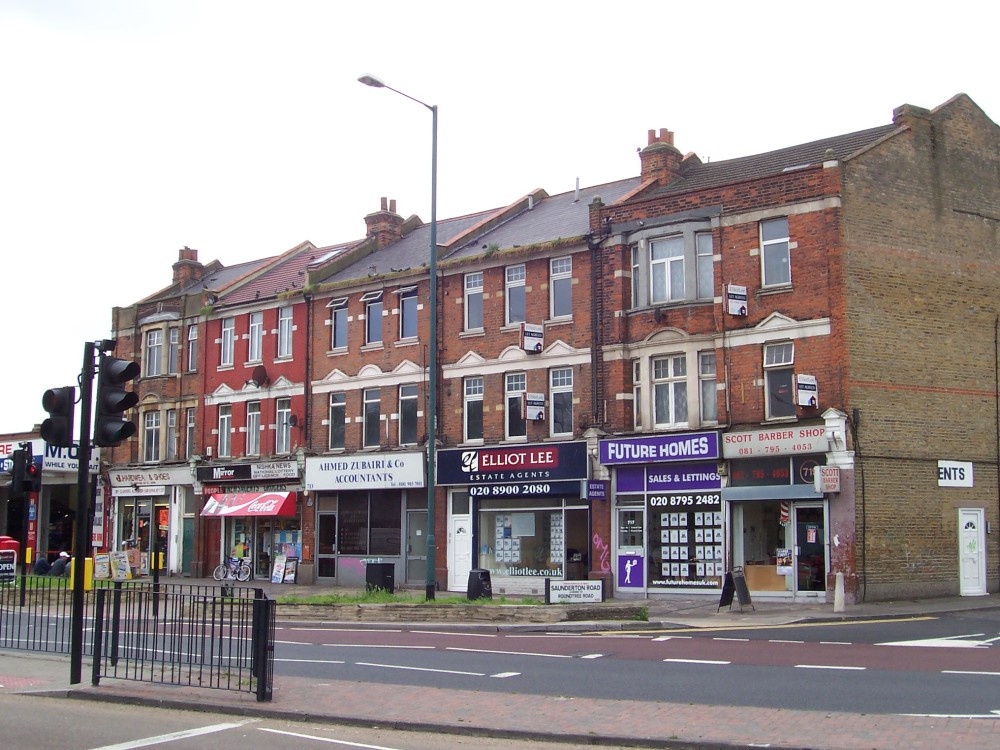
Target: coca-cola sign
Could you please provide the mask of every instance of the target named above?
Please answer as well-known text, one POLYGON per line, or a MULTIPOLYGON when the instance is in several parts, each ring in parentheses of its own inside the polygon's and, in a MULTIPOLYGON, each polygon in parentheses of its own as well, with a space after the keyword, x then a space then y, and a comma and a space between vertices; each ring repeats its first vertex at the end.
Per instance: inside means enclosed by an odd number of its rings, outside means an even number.
POLYGON ((262 493, 236 493, 214 494, 210 496, 201 513, 202 516, 228 517, 263 516, 294 516, 296 512, 295 493, 287 492, 266 492, 262 493))

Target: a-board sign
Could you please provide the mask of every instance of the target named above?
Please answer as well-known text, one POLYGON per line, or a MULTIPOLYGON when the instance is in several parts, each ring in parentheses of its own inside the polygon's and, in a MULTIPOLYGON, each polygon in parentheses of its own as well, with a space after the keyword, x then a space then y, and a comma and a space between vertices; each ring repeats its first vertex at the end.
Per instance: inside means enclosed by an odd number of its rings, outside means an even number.
POLYGON ((753 606, 742 566, 736 566, 732 571, 728 571, 725 576, 724 583, 719 605, 717 611, 723 606, 729 606, 731 609, 735 594, 741 608, 748 605, 755 610, 753 606))
POLYGON ((0 581, 12 581, 16 579, 17 559, 17 550, 6 549, 8 550, 0 550, 0 581))
POLYGON ((299 560, 297 557, 287 557, 285 563, 284 574, 282 579, 282 583, 289 583, 293 584, 296 583, 297 567, 299 560))

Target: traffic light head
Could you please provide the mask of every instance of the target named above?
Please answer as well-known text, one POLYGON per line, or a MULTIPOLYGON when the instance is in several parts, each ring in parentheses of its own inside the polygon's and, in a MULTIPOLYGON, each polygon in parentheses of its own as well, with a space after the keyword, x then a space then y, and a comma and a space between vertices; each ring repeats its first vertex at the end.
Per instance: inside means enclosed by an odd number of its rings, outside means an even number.
POLYGON ((103 447, 114 447, 136 434, 136 425, 125 418, 124 412, 138 404, 138 396, 134 392, 125 390, 123 386, 140 374, 140 366, 136 362, 101 354, 99 366, 94 425, 94 444, 103 447))
POLYGON ((42 399, 43 407, 50 416, 41 423, 41 436, 49 445, 61 447, 73 447, 73 438, 75 387, 60 387, 46 390, 42 399))
POLYGON ((23 492, 40 492, 41 488, 42 468, 31 458, 25 465, 23 481, 23 492))
POLYGON ((27 451, 19 449, 15 449, 11 454, 12 460, 12 478, 10 490, 10 498, 17 499, 24 497, 24 488, 26 476, 26 470, 29 460, 27 451))

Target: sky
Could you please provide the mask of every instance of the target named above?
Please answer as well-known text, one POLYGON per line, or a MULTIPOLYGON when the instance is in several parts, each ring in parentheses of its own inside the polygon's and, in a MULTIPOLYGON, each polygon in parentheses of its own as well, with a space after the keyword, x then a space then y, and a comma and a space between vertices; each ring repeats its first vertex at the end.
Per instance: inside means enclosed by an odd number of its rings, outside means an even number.
POLYGON ((279 254, 306 240, 322 246, 364 237, 364 216, 379 209, 381 196, 396 200, 399 214, 430 220, 431 115, 428 109, 391 91, 362 86, 357 77, 368 74, 438 110, 438 218, 446 218, 509 204, 537 187, 553 194, 639 175, 638 149, 647 145, 647 130, 669 128, 680 151, 718 162, 889 123, 894 108, 904 103, 933 108, 964 91, 995 121, 1000 121, 994 25, 985 3, 960 0, 920 10, 911 2, 746 2, 679 0, 413 2, 199 0, 0 0, 0 303, 7 343, 0 372, 0 434, 29 431, 46 416, 40 401, 45 388, 77 384, 86 342, 110 337, 112 307, 129 305, 169 285, 180 247, 196 248, 201 261, 229 265, 279 254))

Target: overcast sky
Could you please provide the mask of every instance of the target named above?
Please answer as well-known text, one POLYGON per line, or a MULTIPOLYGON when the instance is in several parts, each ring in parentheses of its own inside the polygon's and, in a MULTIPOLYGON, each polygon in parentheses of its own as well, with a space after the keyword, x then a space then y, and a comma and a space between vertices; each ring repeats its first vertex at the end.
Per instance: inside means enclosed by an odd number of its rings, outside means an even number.
POLYGON ((200 260, 231 264, 281 253, 306 239, 321 246, 363 237, 365 215, 378 209, 382 195, 396 200, 399 213, 429 220, 431 116, 428 110, 391 92, 362 86, 356 79, 367 72, 439 110, 439 219, 504 205, 538 187, 554 194, 639 174, 638 148, 646 145, 647 129, 669 128, 679 149, 716 162, 888 123, 894 107, 906 103, 932 108, 963 91, 996 122, 1000 117, 995 10, 986 18, 988 3, 958 0, 930 6, 904 2, 560 2, 549 0, 488 2, 332 2, 229 0, 0 0, 0 235, 6 351, 0 371, 0 434, 29 430, 45 416, 40 404, 44 388, 77 383, 86 342, 109 336, 112 306, 126 306, 168 285, 181 246, 197 248, 200 260))

